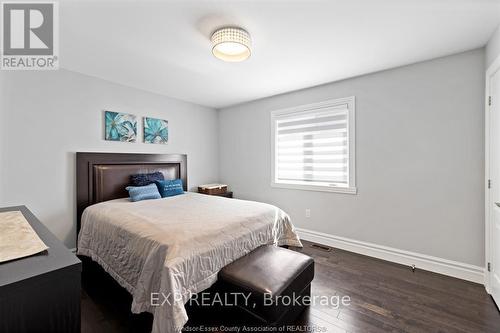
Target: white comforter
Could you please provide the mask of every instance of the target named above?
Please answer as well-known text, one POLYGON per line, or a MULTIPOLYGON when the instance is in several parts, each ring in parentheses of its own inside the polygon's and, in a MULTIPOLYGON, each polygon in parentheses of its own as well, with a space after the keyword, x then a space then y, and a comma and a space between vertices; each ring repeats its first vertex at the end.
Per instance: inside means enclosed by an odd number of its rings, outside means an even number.
POLYGON ((78 254, 88 256, 99 263, 116 281, 133 295, 132 312, 137 313, 147 311, 154 314, 153 332, 179 332, 188 319, 184 306, 191 296, 211 286, 216 280, 218 271, 228 264, 264 244, 302 246, 287 214, 275 206, 256 202, 224 198, 193 193, 185 194, 162 199, 131 202, 126 198, 104 202, 88 207, 83 213, 78 241, 78 254), (162 306, 152 306, 151 301, 151 293, 159 293, 174 295, 177 301, 172 304, 166 303, 162 306))

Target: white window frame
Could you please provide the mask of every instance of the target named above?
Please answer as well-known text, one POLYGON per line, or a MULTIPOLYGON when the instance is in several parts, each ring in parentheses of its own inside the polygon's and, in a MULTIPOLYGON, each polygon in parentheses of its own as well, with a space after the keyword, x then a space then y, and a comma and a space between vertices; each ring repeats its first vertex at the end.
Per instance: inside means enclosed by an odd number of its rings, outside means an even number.
POLYGON ((289 108, 272 111, 270 119, 271 121, 271 186, 277 188, 297 189, 301 190, 320 191, 354 194, 357 193, 356 183, 355 152, 355 96, 350 97, 335 99, 289 108), (339 186, 335 184, 323 185, 295 184, 284 182, 278 182, 276 178, 277 171, 276 154, 277 137, 276 132, 276 128, 277 120, 280 116, 287 115, 305 113, 325 108, 332 108, 347 105, 348 109, 348 123, 347 130, 349 159, 348 160, 348 186, 339 186))

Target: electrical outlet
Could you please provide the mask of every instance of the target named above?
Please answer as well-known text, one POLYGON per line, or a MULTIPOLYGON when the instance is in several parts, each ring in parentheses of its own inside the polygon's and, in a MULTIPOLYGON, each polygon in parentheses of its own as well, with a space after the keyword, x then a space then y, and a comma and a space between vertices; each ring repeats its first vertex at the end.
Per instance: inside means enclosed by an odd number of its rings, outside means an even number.
POLYGON ((306 218, 310 218, 311 214, 311 210, 309 209, 305 209, 305 216, 306 218))

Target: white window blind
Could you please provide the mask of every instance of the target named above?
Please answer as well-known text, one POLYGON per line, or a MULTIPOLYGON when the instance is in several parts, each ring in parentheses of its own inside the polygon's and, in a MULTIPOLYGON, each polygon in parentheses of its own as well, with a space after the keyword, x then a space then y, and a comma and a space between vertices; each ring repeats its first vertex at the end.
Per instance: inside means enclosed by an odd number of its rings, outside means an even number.
POLYGON ((283 187, 297 187, 305 189, 334 190, 341 189, 342 192, 354 192, 354 179, 351 167, 353 163, 353 140, 354 102, 354 98, 349 98, 314 104, 289 110, 276 111, 272 113, 273 141, 273 186, 288 185, 283 187))

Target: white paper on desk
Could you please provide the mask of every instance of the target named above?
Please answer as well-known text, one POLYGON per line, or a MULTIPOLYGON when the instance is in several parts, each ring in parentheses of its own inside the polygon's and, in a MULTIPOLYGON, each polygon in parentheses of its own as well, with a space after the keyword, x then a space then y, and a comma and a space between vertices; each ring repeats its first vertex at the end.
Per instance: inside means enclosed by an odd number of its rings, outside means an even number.
POLYGON ((20 211, 0 212, 0 263, 11 260, 25 257, 33 255, 48 249, 48 248, 36 233, 20 211))

